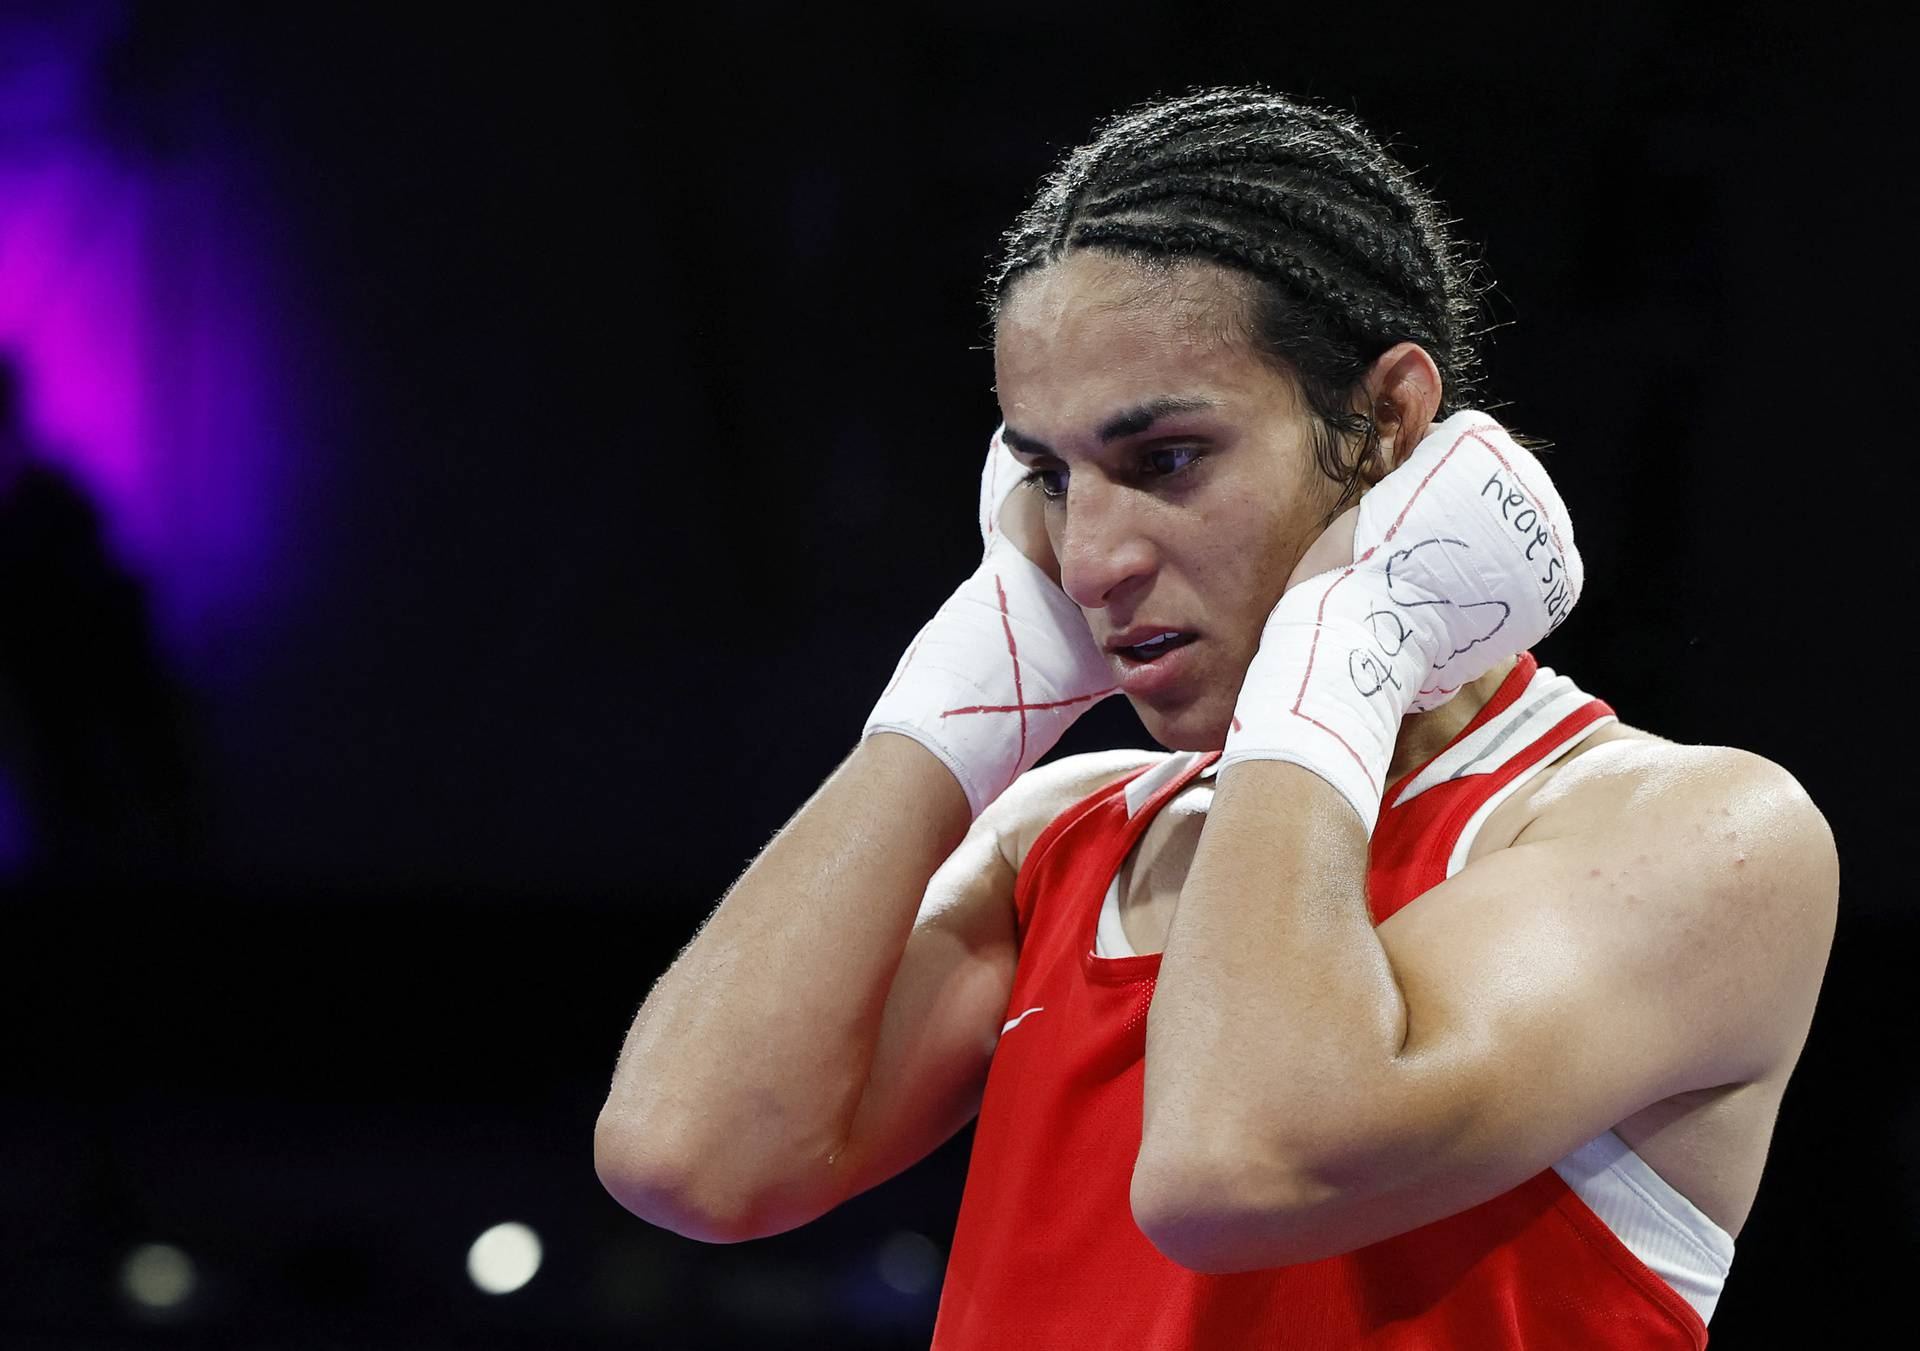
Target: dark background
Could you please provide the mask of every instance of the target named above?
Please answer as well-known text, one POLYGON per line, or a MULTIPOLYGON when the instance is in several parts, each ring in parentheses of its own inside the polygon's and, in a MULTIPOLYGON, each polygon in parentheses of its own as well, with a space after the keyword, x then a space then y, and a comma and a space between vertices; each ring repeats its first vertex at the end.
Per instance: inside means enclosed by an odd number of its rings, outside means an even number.
MULTIPOLYGON (((287 587, 215 649, 162 655, 179 753, 155 818, 191 827, 112 833, 83 860, 43 857, 4 897, 7 1074, 0 1086, 0 1340, 13 1347, 925 1346, 938 1289, 876 1259, 949 1243, 971 1135, 809 1228, 737 1248, 704 1247, 627 1215, 594 1178, 590 1134, 627 1024, 649 988, 744 864, 848 751, 901 649, 977 558, 975 479, 996 411, 978 293, 990 253, 1043 172, 1101 116, 1156 93, 1250 79, 1354 109, 1423 174, 1497 283, 1487 382, 1509 425, 1557 443, 1548 461, 1578 521, 1590 584, 1577 615, 1539 654, 1652 732, 1752 749, 1793 771, 1833 823, 1843 863, 1842 916, 1822 1001, 1713 1330, 1715 1346, 1792 1346, 1808 1319, 1841 1344, 1894 1313, 1896 1257, 1915 1251, 1919 1130, 1904 999, 1915 927, 1888 804, 1906 769, 1907 297, 1886 35, 1822 8, 1693 18, 1648 4, 1507 24, 1459 10, 1362 16, 1322 6, 976 4, 845 14, 714 2, 684 11, 548 6, 491 18, 313 7, 130 6, 98 72, 101 117, 135 157, 209 144, 245 167, 286 271, 280 315, 297 361, 301 501, 287 587), (483 1296, 464 1277, 466 1245, 506 1218, 539 1231, 545 1265, 517 1294, 483 1296), (186 1304, 160 1314, 120 1294, 120 1263, 141 1242, 176 1244, 199 1276, 186 1304)), ((1080 723, 1059 753, 1146 740, 1121 699, 1080 723)))

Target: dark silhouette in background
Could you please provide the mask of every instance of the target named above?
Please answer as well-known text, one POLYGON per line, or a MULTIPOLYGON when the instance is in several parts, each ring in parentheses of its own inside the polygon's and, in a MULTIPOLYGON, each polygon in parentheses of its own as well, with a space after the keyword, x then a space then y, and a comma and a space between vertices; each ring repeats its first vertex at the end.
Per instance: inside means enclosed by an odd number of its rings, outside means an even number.
POLYGON ((0 357, 0 768, 13 780, 26 820, 8 824, 7 836, 24 843, 24 866, 17 879, 30 885, 81 886, 111 880, 176 881, 197 851, 198 833, 181 697, 158 656, 141 587, 108 554, 96 509, 80 485, 34 451, 24 423, 22 382, 13 363, 0 357))

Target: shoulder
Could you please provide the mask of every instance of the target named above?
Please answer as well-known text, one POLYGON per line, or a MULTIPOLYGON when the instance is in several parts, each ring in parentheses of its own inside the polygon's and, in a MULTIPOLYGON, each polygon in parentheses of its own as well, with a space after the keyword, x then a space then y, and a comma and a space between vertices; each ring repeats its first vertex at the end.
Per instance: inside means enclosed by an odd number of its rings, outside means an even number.
POLYGON ((1776 1011, 1780 1017, 1756 1019, 1748 1050, 1757 1062, 1797 1054, 1824 971, 1837 917, 1838 865, 1835 841, 1826 819, 1791 772, 1761 756, 1732 747, 1680 744, 1628 729, 1570 758, 1530 800, 1528 820, 1512 847, 1549 846, 1598 876, 1620 879, 1609 920, 1626 930, 1620 937, 1638 949, 1646 977, 1675 981, 1707 981, 1730 1003, 1776 1011))
POLYGON ((1828 824, 1801 784, 1783 767, 1754 753, 1732 747, 1680 744, 1634 728, 1616 726, 1593 738, 1559 765, 1528 798, 1528 820, 1513 842, 1517 844, 1558 834, 1657 825, 1669 833, 1677 823, 1709 843, 1731 846, 1729 857, 1750 856, 1754 847, 1774 856, 1769 862, 1813 865, 1834 860, 1834 843, 1828 824))
POLYGON ((1017 872, 1036 840, 1056 818, 1074 804, 1134 772, 1166 760, 1171 752, 1129 748, 1070 755, 1035 767, 1022 775, 982 813, 982 823, 990 822, 1007 862, 1017 872))

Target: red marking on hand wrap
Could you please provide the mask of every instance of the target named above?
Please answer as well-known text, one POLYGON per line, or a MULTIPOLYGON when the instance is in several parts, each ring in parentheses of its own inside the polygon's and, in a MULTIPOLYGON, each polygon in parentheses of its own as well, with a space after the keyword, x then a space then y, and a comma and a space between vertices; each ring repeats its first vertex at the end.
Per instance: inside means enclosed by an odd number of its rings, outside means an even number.
POLYGON ((910 664, 925 633, 924 627, 921 634, 917 635, 908 653, 881 696, 883 699, 892 692, 893 688, 898 684, 910 664))
MULTIPOLYGON (((1383 542, 1392 539, 1421 493, 1461 444, 1471 439, 1490 452, 1527 497, 1540 517, 1547 522, 1556 548, 1564 554, 1565 550, 1557 529, 1557 523, 1536 492, 1530 488, 1496 444, 1485 435, 1489 428, 1479 427, 1465 430, 1423 479, 1383 538, 1383 542)), ((1358 561, 1363 561, 1367 555, 1363 555, 1358 561)))
MULTIPOLYGON (((1399 515, 1383 536, 1383 543, 1393 538, 1420 495, 1464 441, 1470 438, 1479 439, 1472 430, 1462 434, 1426 475, 1404 505, 1399 515)), ((1370 549, 1356 561, 1362 561, 1374 551, 1370 549)))
POLYGON ((1233 730, 1238 731, 1243 730, 1243 726, 1236 714, 1232 719, 1232 724, 1233 730))
POLYGON ((1009 653, 1013 668, 1017 709, 1019 714, 1021 739, 1018 763, 1024 763, 1027 738, 1027 722, 1020 666, 1015 639, 1011 627, 1006 598, 1000 576, 996 572, 995 581, 1001 616, 1009 653))
MULTIPOLYGON (((1356 566, 1350 566, 1324 591, 1316 612, 1316 622, 1309 650, 1309 657, 1297 697, 1289 712, 1325 732, 1338 742, 1361 769, 1369 785, 1377 795, 1381 790, 1369 765, 1340 733, 1301 710, 1317 657, 1318 641, 1324 626, 1324 609, 1332 591, 1356 571, 1356 566)), ((1376 551, 1370 548, 1355 561, 1363 562, 1376 551)))
POLYGON ((1113 692, 1119 686, 1114 686, 1098 692, 1065 699, 1031 704, 967 706, 943 711, 941 717, 966 714, 1031 711, 1044 711, 1101 698, 1113 692))
POLYGON ((1525 482, 1496 446, 1479 433, 1485 429, 1475 429, 1466 433, 1484 446, 1499 462, 1525 494, 1541 518, 1547 520, 1555 547, 1564 556, 1566 551, 1558 533, 1557 524, 1538 496, 1525 482))
MULTIPOLYGON (((1487 428, 1469 428, 1463 432, 1422 479, 1382 538, 1381 544, 1390 541, 1401 527, 1415 502, 1460 446, 1468 440, 1474 440, 1489 450, 1532 502, 1542 519, 1548 520, 1556 548, 1562 548, 1555 523, 1532 490, 1528 488, 1500 450, 1483 434, 1487 428)), ((1316 615, 1316 625, 1301 686, 1290 712, 1324 731, 1338 742, 1361 768, 1370 786, 1379 791, 1370 767, 1352 746, 1336 731, 1301 710, 1317 657, 1318 640, 1324 623, 1324 609, 1333 589, 1353 573, 1358 564, 1366 562, 1379 549, 1377 544, 1368 548, 1323 594, 1316 615)), ((1415 697, 1436 691, 1419 690, 1415 697)))
POLYGON ((1021 721, 1020 757, 1016 764, 1024 763, 1027 740, 1027 713, 1065 707, 1102 698, 1116 690, 1117 685, 1092 693, 1051 701, 1028 703, 1024 700, 1023 681, 1016 643, 1011 627, 1006 597, 1000 577, 996 572, 995 582, 1009 655, 1013 665, 1016 703, 1011 705, 979 705, 943 710, 940 717, 985 713, 1018 713, 1021 721))

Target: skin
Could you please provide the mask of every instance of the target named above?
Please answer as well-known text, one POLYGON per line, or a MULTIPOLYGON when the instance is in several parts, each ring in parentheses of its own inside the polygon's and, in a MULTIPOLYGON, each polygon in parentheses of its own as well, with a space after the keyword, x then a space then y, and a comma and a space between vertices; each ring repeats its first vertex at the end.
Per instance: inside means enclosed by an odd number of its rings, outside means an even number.
MULTIPOLYGON (((1204 262, 1152 267, 1132 259, 1080 250, 1016 283, 1001 309, 995 344, 996 388, 1010 434, 1052 452, 1014 454, 1041 477, 1010 500, 1004 529, 1081 607, 1098 643, 1141 624, 1159 624, 1200 635, 1190 648, 1194 675, 1177 688, 1130 700, 1154 740, 1172 750, 1209 750, 1224 746, 1234 704, 1270 611, 1291 582, 1351 559, 1354 509, 1327 524, 1342 489, 1315 462, 1311 415, 1295 382, 1255 355, 1244 337, 1245 282, 1233 272, 1204 262), (1097 431, 1115 412, 1163 397, 1208 401, 1214 409, 1161 416, 1145 431, 1103 444, 1097 431)), ((1405 342, 1379 357, 1356 392, 1353 407, 1371 412, 1387 444, 1411 450, 1438 410, 1442 384, 1429 355, 1405 342)), ((1391 780, 1441 747, 1498 688, 1509 661, 1444 706, 1406 719, 1389 774, 1391 780)), ((1385 471, 1377 461, 1363 469, 1365 487, 1385 471)), ((1109 657, 1117 679, 1125 666, 1109 657)))

